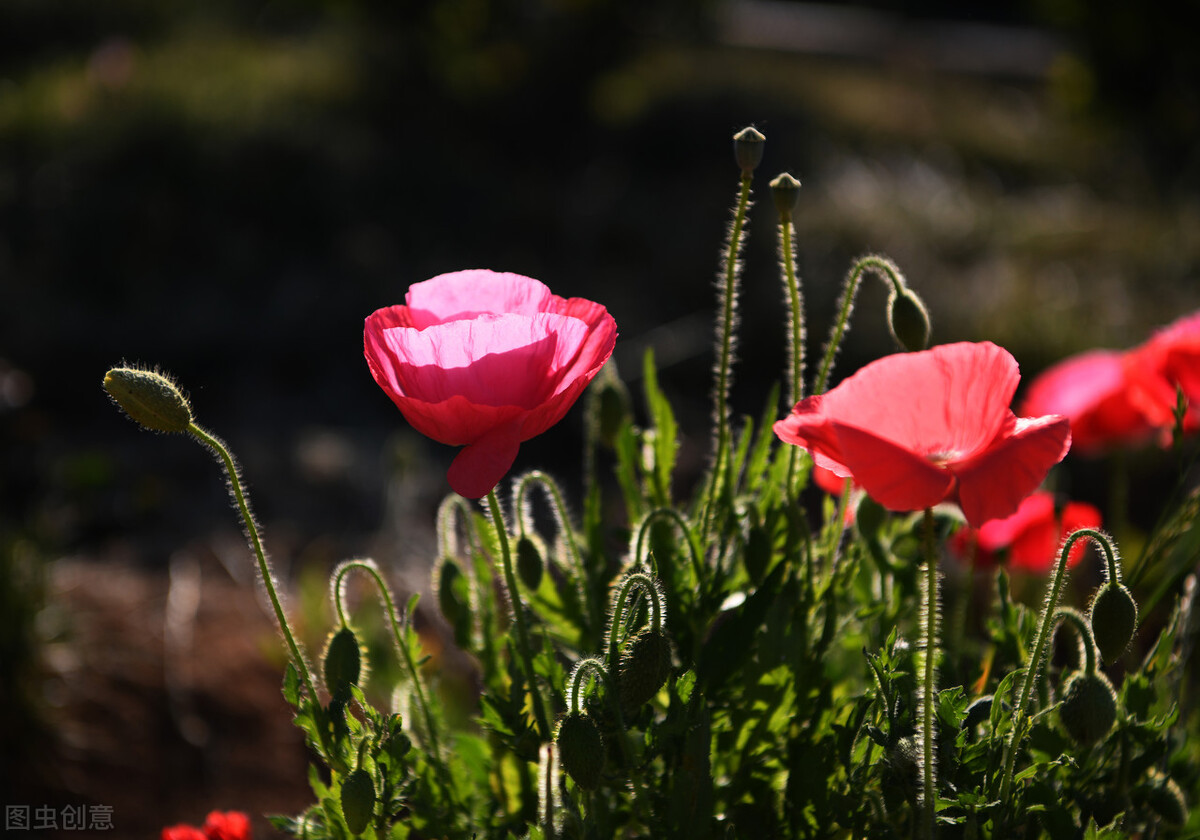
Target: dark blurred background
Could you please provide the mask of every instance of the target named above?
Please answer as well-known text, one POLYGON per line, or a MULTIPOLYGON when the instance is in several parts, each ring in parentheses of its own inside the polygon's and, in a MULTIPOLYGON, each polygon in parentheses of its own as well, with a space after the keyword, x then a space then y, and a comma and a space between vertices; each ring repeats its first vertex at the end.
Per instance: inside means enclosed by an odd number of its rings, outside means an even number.
MULTIPOLYGON (((818 5, 777 0, 513 0, 206 2, 3 0, 0 12, 0 543, 9 565, 17 604, 57 592, 52 562, 164 573, 187 556, 246 570, 223 486, 209 457, 186 441, 139 432, 110 405, 99 386, 105 369, 122 361, 162 366, 190 392, 200 422, 223 436, 240 456, 277 563, 293 569, 369 552, 420 588, 433 557, 432 520, 452 452, 413 433, 371 379, 361 356, 361 322, 373 309, 402 301, 407 285, 445 271, 482 266, 534 275, 562 294, 605 303, 620 327, 616 364, 635 390, 643 348, 653 345, 685 435, 682 483, 702 467, 708 436, 714 274, 738 179, 729 138, 751 122, 767 136, 745 269, 735 409, 756 416, 784 366, 785 328, 767 181, 786 169, 804 183, 797 215, 797 258, 808 306, 811 358, 826 336, 843 276, 855 256, 878 251, 896 260, 931 309, 935 342, 992 339, 1013 351, 1027 377, 1065 355, 1094 346, 1126 347, 1200 304, 1200 54, 1193 48, 1200 3, 1130 4, 1113 0, 1034 0, 994 6, 943 2, 818 5)), ((556 429, 523 447, 516 468, 550 468, 576 491, 582 424, 578 408, 556 429)), ((840 376, 888 350, 881 286, 866 284, 837 372, 840 376)), ((24 669, 31 641, 73 631, 63 614, 6 647, 9 676, 24 669)), ((1061 480, 1076 496, 1107 502, 1092 465, 1061 480)), ((148 821, 191 818, 180 803, 154 811, 148 821)), ((1135 491, 1133 517, 1153 518, 1152 500, 1135 491)), ((1152 487, 1162 464, 1151 457, 1140 479, 1152 487)), ((146 609, 161 625, 163 602, 146 609)))

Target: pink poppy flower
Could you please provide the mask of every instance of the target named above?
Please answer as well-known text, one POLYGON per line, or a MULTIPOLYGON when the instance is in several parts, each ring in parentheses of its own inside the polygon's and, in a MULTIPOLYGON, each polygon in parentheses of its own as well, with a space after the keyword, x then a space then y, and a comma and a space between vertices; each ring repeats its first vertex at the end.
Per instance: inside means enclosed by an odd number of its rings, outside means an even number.
MULTIPOLYGON (((1011 568, 1039 575, 1049 574, 1056 562, 1063 540, 1072 532, 1081 528, 1101 528, 1100 511, 1088 503, 1069 502, 1057 513, 1054 495, 1045 491, 1037 491, 1023 500, 1015 513, 1007 518, 991 520, 978 529, 962 528, 949 541, 949 549, 962 560, 971 560, 976 567, 990 568, 1002 563, 1011 568)), ((1073 567, 1083 558, 1087 545, 1086 541, 1077 540, 1068 557, 1068 567, 1073 567)))
MULTIPOLYGON (((1073 448, 1084 454, 1098 453, 1115 446, 1141 444, 1152 435, 1153 427, 1142 408, 1143 400, 1137 400, 1130 386, 1130 358, 1127 353, 1109 350, 1093 350, 1071 357, 1049 368, 1033 380, 1020 407, 1022 413, 1028 415, 1059 414, 1070 420, 1073 448)), ((1171 389, 1172 405, 1175 391, 1171 389)))
POLYGON ((778 438, 809 450, 818 465, 844 477, 850 476, 883 507, 896 511, 920 510, 944 501, 957 502, 972 527, 1014 513, 1021 500, 1037 488, 1051 467, 1064 457, 1071 443, 1068 421, 1062 416, 1017 417, 1008 407, 1019 380, 1018 364, 1007 351, 989 342, 943 345, 924 351, 887 356, 865 366, 826 394, 809 397, 796 404, 791 415, 773 425, 778 438))
POLYGON ((451 488, 467 498, 479 498, 489 493, 511 468, 521 444, 558 422, 610 357, 617 333, 615 322, 603 306, 584 299, 557 297, 541 282, 518 274, 471 270, 441 275, 409 287, 405 304, 380 309, 365 319, 364 352, 372 375, 416 430, 441 443, 463 447, 447 471, 451 488))

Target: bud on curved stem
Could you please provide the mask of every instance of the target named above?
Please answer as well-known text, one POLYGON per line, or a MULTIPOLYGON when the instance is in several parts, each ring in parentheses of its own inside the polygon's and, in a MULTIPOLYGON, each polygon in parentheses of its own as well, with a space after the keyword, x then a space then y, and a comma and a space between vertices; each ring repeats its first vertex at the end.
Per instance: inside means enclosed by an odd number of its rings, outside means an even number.
POLYGON ((399 616, 392 593, 374 560, 364 558, 344 561, 335 568, 330 578, 330 596, 340 623, 344 628, 348 624, 345 606, 346 580, 351 572, 360 571, 373 581, 377 588, 391 627, 395 647, 411 683, 426 726, 432 754, 436 764, 441 767, 441 755, 438 730, 410 649, 402 632, 408 629, 409 622, 407 613, 403 618, 399 616))
POLYGON ((833 362, 847 329, 863 273, 869 270, 889 286, 888 314, 889 328, 899 344, 909 350, 924 348, 914 346, 919 343, 928 345, 928 315, 918 297, 908 287, 899 269, 890 259, 876 255, 869 255, 858 259, 846 276, 838 307, 839 313, 830 335, 812 392, 821 395, 826 389, 833 362), (922 331, 925 337, 921 342, 922 331))
POLYGON ((104 377, 103 385, 110 398, 134 421, 145 428, 156 432, 177 433, 187 432, 193 421, 191 406, 175 382, 168 376, 158 371, 131 367, 111 368, 104 377))
POLYGON ((616 668, 619 662, 618 648, 629 617, 627 603, 630 594, 636 589, 641 591, 648 599, 650 606, 650 627, 653 632, 661 632, 665 619, 665 600, 659 588, 656 580, 644 572, 635 572, 626 575, 618 588, 610 623, 608 638, 608 668, 616 668))

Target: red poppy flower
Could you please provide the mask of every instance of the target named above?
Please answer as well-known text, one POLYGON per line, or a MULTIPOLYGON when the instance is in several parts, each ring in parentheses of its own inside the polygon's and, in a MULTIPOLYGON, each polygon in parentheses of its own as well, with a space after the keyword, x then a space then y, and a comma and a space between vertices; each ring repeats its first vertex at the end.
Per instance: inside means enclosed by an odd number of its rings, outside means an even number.
POLYGON ((248 817, 245 813, 234 811, 225 812, 213 811, 208 814, 203 829, 184 824, 163 828, 160 840, 252 840, 252 828, 248 817))
POLYGON ((196 827, 184 824, 163 828, 161 834, 161 840, 209 840, 204 832, 196 827))
POLYGON ((248 816, 244 813, 235 811, 223 812, 214 811, 209 813, 205 821, 204 832, 209 840, 251 840, 251 828, 248 816))
MULTIPOLYGON (((1136 400, 1130 385, 1130 357, 1124 352, 1107 350, 1095 350, 1071 357, 1049 368, 1033 380, 1019 410, 1025 415, 1059 414, 1067 417, 1070 422, 1073 448, 1082 453, 1096 453, 1117 445, 1135 445, 1148 439, 1154 430, 1141 405, 1146 400, 1136 400)), ((1173 404, 1175 394, 1172 388, 1171 399, 1173 404)))
POLYGON ((1008 406, 1020 378, 1017 363, 1006 350, 987 342, 944 345, 925 351, 892 355, 872 362, 827 393, 807 398, 796 404, 791 415, 773 425, 778 438, 810 450, 817 464, 843 476, 852 476, 875 501, 892 510, 919 510, 947 500, 957 502, 972 527, 1014 513, 1022 499, 1037 488, 1050 468, 1064 457, 1071 443, 1067 419, 1060 416, 1016 417, 1008 406))
POLYGON ((1131 401, 1140 409, 1150 423, 1166 432, 1174 426, 1178 385, 1188 402, 1188 411, 1184 418, 1184 431, 1194 431, 1200 427, 1200 311, 1179 320, 1155 333, 1146 343, 1130 352, 1128 365, 1131 401))
MULTIPOLYGON (((1070 533, 1081 528, 1101 528, 1100 511, 1088 503, 1070 502, 1058 514, 1053 493, 1038 491, 1026 498, 1012 516, 987 522, 979 529, 961 528, 949 541, 950 550, 962 559, 972 559, 974 566, 988 568, 1004 562, 1011 568, 1042 575, 1048 574, 1056 561, 1063 541, 1070 533)), ((1073 567, 1083 558, 1087 545, 1086 541, 1077 540, 1068 557, 1068 567, 1073 567)))
POLYGON ((513 465, 520 443, 541 433, 560 420, 611 355, 617 334, 615 322, 603 306, 580 298, 562 299, 537 280, 515 274, 472 270, 441 275, 410 287, 404 304, 380 309, 366 319, 363 348, 372 375, 414 428, 438 442, 464 447, 449 467, 448 478, 453 490, 468 498, 479 498, 491 491, 513 465))

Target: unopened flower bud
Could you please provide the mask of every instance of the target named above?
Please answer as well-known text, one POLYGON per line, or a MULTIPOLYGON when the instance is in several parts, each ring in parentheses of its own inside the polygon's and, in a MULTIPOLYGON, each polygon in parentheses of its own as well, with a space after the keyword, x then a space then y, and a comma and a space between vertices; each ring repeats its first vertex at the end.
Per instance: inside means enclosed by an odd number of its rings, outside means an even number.
POLYGON ((544 562, 542 553, 534 539, 527 535, 523 535, 517 540, 516 551, 516 570, 523 584, 532 592, 536 592, 540 585, 544 571, 544 562))
POLYGON ((1171 778, 1153 769, 1150 776, 1150 784, 1147 797, 1148 804, 1166 825, 1173 826, 1180 826, 1187 822, 1188 811, 1185 797, 1177 782, 1171 778))
POLYGON ((359 684, 362 672, 363 654, 354 632, 349 626, 343 626, 328 638, 323 658, 323 672, 327 689, 334 700, 345 701, 350 697, 350 686, 359 684))
POLYGON ((1081 671, 1073 674, 1068 680, 1059 710, 1060 719, 1064 727, 1075 742, 1082 745, 1091 744, 1107 735, 1116 720, 1117 704, 1115 692, 1109 680, 1102 673, 1081 671))
POLYGON ((654 697, 669 677, 671 668, 671 651, 670 640, 662 630, 656 631, 647 627, 641 631, 630 641, 621 658, 618 677, 618 690, 623 708, 633 711, 654 697))
POLYGON ((797 202, 801 186, 800 182, 788 173, 784 172, 770 182, 774 203, 781 218, 790 219, 797 202))
POLYGON ((914 292, 906 286, 893 285, 887 301, 887 311, 889 327, 893 337, 901 348, 910 352, 924 350, 928 348, 931 330, 929 315, 923 304, 914 292))
POLYGON ((1110 581, 1100 588, 1092 602, 1089 614, 1091 629, 1102 659, 1106 665, 1111 664, 1122 655, 1132 640, 1136 629, 1138 613, 1137 605, 1128 589, 1121 584, 1110 581))
POLYGON ((588 790, 596 788, 600 783, 605 757, 603 738, 595 721, 587 714, 580 712, 571 712, 561 722, 556 738, 556 745, 563 768, 579 787, 588 790))
POLYGON ((737 164, 744 173, 750 173, 754 171, 762 160, 765 140, 765 136, 751 126, 743 129, 734 135, 734 147, 737 164))
POLYGON ((193 419, 190 405, 176 384, 168 377, 155 371, 133 368, 114 368, 105 373, 104 388, 116 404, 133 420, 145 428, 161 432, 186 432, 191 424, 193 419))

